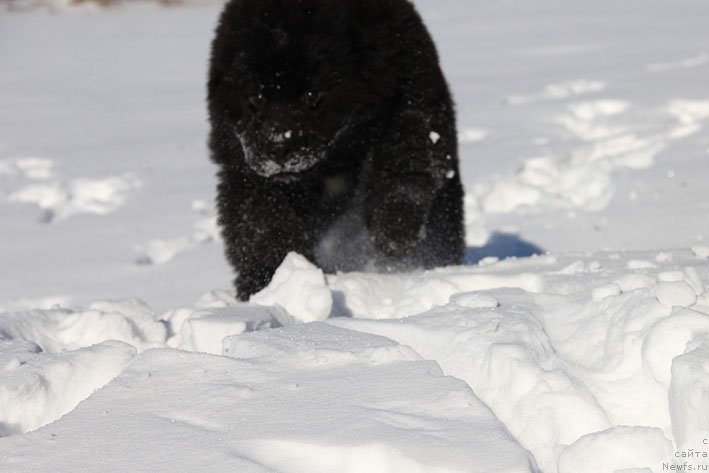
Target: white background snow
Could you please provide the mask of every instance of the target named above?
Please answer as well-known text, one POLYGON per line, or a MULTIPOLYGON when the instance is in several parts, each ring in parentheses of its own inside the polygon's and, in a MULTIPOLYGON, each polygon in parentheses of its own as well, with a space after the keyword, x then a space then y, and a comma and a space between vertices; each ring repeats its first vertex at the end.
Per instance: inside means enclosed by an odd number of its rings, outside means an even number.
MULTIPOLYGON (((55 7, 10 11, 0 7, 0 472, 544 472, 544 473, 707 471, 709 459, 709 4, 705 0, 505 1, 416 0, 438 46, 457 104, 469 250, 465 266, 394 275, 354 273, 325 275, 299 255, 289 255, 272 284, 247 305, 235 303, 213 211, 214 169, 206 155, 205 76, 208 49, 220 5, 207 0, 166 9, 142 3, 109 9, 55 7)), ((38 2, 15 0, 13 10, 38 2)))

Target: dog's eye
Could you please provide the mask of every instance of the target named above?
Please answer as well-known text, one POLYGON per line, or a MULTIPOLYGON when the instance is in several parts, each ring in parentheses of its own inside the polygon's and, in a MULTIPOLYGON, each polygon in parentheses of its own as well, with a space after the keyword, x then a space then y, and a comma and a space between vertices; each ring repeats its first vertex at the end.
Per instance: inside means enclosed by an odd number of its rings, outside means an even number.
POLYGON ((265 98, 263 94, 262 93, 258 93, 258 94, 250 96, 248 99, 248 103, 250 108, 255 112, 260 110, 265 102, 265 98))
POLYGON ((313 109, 317 108, 325 94, 320 91, 307 91, 303 96, 303 102, 308 106, 313 109))

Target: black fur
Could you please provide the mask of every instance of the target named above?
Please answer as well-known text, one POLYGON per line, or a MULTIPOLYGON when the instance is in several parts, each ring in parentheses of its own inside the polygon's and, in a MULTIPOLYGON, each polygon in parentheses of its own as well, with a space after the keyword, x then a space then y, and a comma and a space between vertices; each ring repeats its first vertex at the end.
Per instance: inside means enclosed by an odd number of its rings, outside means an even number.
POLYGON ((211 159, 219 166, 217 206, 228 258, 238 273, 236 289, 242 301, 266 285, 288 251, 297 251, 330 271, 362 269, 388 270, 458 264, 463 260, 464 244, 462 189, 458 174, 456 128, 452 101, 433 42, 415 9, 407 0, 231 0, 224 9, 213 42, 208 87, 211 159))

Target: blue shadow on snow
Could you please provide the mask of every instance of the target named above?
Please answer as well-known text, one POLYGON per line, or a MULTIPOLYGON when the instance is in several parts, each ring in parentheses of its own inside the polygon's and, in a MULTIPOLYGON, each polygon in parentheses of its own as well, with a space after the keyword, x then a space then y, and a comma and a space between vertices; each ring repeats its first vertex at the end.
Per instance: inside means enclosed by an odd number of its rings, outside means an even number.
POLYGON ((466 247, 464 264, 469 265, 474 265, 483 259, 489 257, 495 257, 501 260, 512 257, 527 257, 545 253, 545 250, 533 243, 521 239, 518 235, 498 232, 494 232, 484 246, 480 247, 466 247))

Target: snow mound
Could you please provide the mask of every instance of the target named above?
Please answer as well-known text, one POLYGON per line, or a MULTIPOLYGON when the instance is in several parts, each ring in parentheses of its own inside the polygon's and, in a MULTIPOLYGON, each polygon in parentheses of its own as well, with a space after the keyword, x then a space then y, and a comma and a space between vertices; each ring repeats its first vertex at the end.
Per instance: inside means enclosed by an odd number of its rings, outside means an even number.
POLYGON ((698 340, 692 340, 688 345, 686 352, 672 360, 670 389, 669 394, 670 413, 672 421, 672 428, 677 446, 684 449, 691 448, 700 452, 705 451, 706 440, 709 436, 709 337, 705 337, 699 345, 698 340))
POLYGON ((224 355, 240 359, 257 360, 262 363, 271 365, 284 364, 296 369, 304 369, 308 367, 347 365, 358 363, 376 365, 396 361, 414 361, 421 360, 420 356, 410 348, 385 338, 371 335, 363 337, 360 333, 318 323, 309 323, 267 332, 255 332, 242 336, 230 337, 224 340, 224 355))
MULTIPOLYGON (((95 389, 117 375, 133 354, 154 347, 175 347, 183 351, 159 351, 139 359, 166 358, 150 377, 159 377, 153 389, 164 390, 163 382, 173 383, 183 396, 200 398, 213 388, 187 386, 191 378, 172 380, 182 368, 173 358, 198 360, 188 353, 198 351, 240 360, 230 370, 245 391, 257 390, 242 408, 258 410, 271 433, 238 438, 239 455, 278 471, 405 471, 478 471, 442 464, 431 465, 412 452, 432 427, 419 419, 403 444, 394 441, 401 433, 365 442, 364 426, 360 437, 337 437, 271 406, 297 395, 302 404, 292 408, 315 419, 314 407, 330 406, 322 418, 334 418, 333 425, 353 425, 352 417, 363 417, 359 422, 381 422, 380 418, 359 412, 355 398, 388 386, 388 403, 423 406, 418 387, 425 388, 420 373, 404 379, 408 365, 454 377, 445 382, 466 383, 480 400, 470 405, 486 405, 545 472, 657 469, 653 463, 671 448, 702 448, 696 443, 709 428, 706 378, 709 337, 709 265, 689 250, 654 253, 551 255, 500 261, 485 259, 482 264, 402 274, 343 273, 326 277, 303 258, 292 253, 279 270, 279 279, 262 294, 273 293, 272 305, 240 304, 229 291, 210 291, 194 305, 158 315, 140 301, 97 302, 84 309, 52 309, 0 314, 2 376, 10 414, 0 421, 5 435, 32 430, 66 413, 95 389), (324 315, 349 316, 330 318, 324 323, 301 323, 292 313, 311 314, 307 300, 335 301, 324 315), (265 376, 292 391, 277 399, 252 384, 265 376), (323 400, 319 391, 294 389, 313 376, 339 402, 323 400), (584 460, 589 452, 605 452, 596 462, 584 460), (291 313, 282 307, 292 300, 301 305, 291 313), (284 419, 302 426, 283 430, 284 419), (657 453, 655 457, 641 456, 643 450, 657 453), (92 369, 102 370, 102 378, 91 374, 92 369), (133 347, 118 345, 112 339, 130 343, 133 347)), ((209 378, 218 357, 199 359, 191 370, 209 378)), ((230 432, 227 419, 196 422, 220 433, 230 432)), ((456 458, 457 437, 447 437, 438 447, 448 449, 442 458, 456 458)), ((81 406, 100 398, 106 387, 64 417, 82 416, 81 406)), ((167 393, 163 410, 180 403, 167 393)), ((397 410, 391 406, 378 408, 388 416, 397 410)), ((134 383, 130 368, 120 376, 134 383)), ((518 455, 497 455, 515 462, 518 455)), ((194 413, 177 416, 194 420, 194 413)), ((145 428, 164 429, 163 423, 145 428)))
POLYGON ((294 319, 304 322, 321 321, 327 319, 331 312, 333 303, 331 294, 322 271, 304 257, 296 253, 289 253, 276 271, 269 285, 261 291, 253 295, 249 300, 253 303, 266 306, 278 305, 287 311, 294 319))
POLYGON ((590 434, 581 438, 560 455, 558 469, 558 473, 614 473, 620 471, 659 471, 663 462, 671 463, 673 451, 671 442, 665 438, 660 429, 619 427, 594 434, 590 434), (639 465, 645 465, 642 469, 639 465))
MULTIPOLYGON (((650 254, 638 255, 637 260, 656 260, 654 265, 629 265, 603 253, 580 259, 542 257, 535 273, 542 283, 543 291, 531 291, 515 286, 513 278, 504 286, 452 296, 450 303, 402 320, 364 320, 378 317, 376 312, 358 314, 359 319, 331 319, 328 323, 354 330, 382 335, 414 348, 423 358, 436 360, 446 373, 465 380, 519 441, 534 454, 543 471, 555 472, 560 455, 584 436, 623 426, 634 426, 592 439, 601 452, 609 436, 620 435, 636 445, 635 451, 666 451, 674 432, 678 441, 697 436, 709 427, 705 392, 706 358, 701 343, 709 338, 709 309, 706 286, 695 268, 686 264, 694 260, 688 251, 654 258, 650 254), (648 436, 646 426, 656 429, 648 436)), ((517 265, 520 274, 523 261, 510 261, 485 266, 486 277, 493 281, 517 265)), ((351 288, 342 297, 355 307, 371 295, 351 288)), ((571 466, 585 448, 582 443, 565 456, 571 466)), ((638 461, 632 468, 656 467, 652 464, 638 461)))
POLYGON ((7 341, 0 338, 0 406, 0 437, 31 431, 56 420, 76 407, 78 403, 87 398, 97 389, 109 382, 122 371, 135 354, 135 348, 122 342, 111 341, 85 348, 54 354, 42 353, 39 347, 25 342, 7 341))
POLYGON ((223 347, 223 340, 227 337, 257 330, 262 330, 274 327, 278 327, 290 320, 290 316, 280 307, 266 307, 251 305, 240 305, 233 307, 203 309, 192 312, 182 323, 180 333, 168 341, 168 345, 182 348, 186 350, 204 352, 218 355, 222 353, 223 347))
MULTIPOLYGON (((275 343, 268 337, 244 336, 254 348, 261 341, 268 356, 240 360, 164 349, 144 352, 117 378, 57 422, 28 435, 9 437, 0 442, 0 456, 7 459, 3 467, 8 473, 56 471, 56 457, 61 454, 63 467, 74 472, 86 468, 106 472, 140 471, 148 464, 165 471, 203 472, 207 463, 210 471, 271 472, 297 473, 301 472, 448 473, 474 471, 537 472, 532 457, 512 440, 502 425, 461 381, 442 375, 436 363, 412 357, 411 350, 379 337, 317 324, 304 326, 316 345, 343 354, 332 361, 320 360, 315 369, 311 365, 295 366, 288 359, 314 347, 298 343, 304 334, 302 327, 285 328, 274 334, 275 343), (343 340, 340 347, 333 340, 343 340)), ((239 347, 241 336, 229 342, 239 347)))
POLYGON ((552 257, 536 257, 524 262, 503 262, 497 266, 497 271, 491 273, 485 266, 475 266, 437 269, 415 273, 387 274, 357 273, 345 273, 328 276, 328 285, 337 296, 333 311, 336 315, 345 315, 360 318, 372 318, 383 319, 400 318, 422 313, 435 307, 445 305, 453 295, 504 287, 516 287, 531 292, 539 292, 543 290, 543 279, 528 269, 536 265, 545 265, 556 260, 552 257))
POLYGON ((426 359, 437 359, 446 374, 465 380, 475 392, 505 424, 512 434, 534 453, 541 468, 554 464, 557 451, 561 445, 570 443, 587 432, 594 432, 610 426, 604 412, 577 380, 558 367, 554 367, 553 350, 540 324, 529 314, 505 310, 504 302, 499 309, 470 309, 452 304, 425 314, 407 318, 398 323, 392 321, 338 320, 330 321, 339 326, 385 336, 412 347, 426 359))
POLYGON ((23 340, 35 343, 44 351, 54 353, 90 346, 108 340, 117 340, 130 344, 140 350, 163 345, 167 334, 165 324, 157 320, 156 314, 143 302, 135 299, 128 299, 121 301, 103 301, 91 303, 87 309, 64 309, 36 310, 25 312, 0 313, 0 335, 4 338, 23 340))

